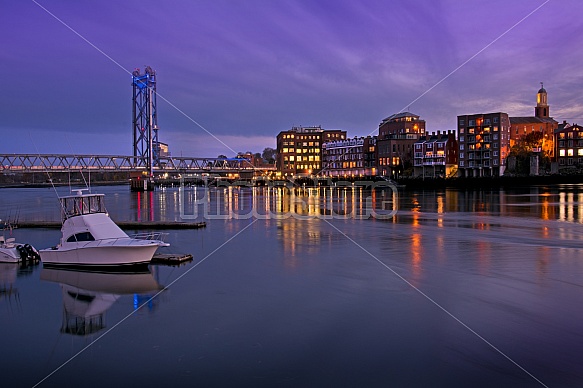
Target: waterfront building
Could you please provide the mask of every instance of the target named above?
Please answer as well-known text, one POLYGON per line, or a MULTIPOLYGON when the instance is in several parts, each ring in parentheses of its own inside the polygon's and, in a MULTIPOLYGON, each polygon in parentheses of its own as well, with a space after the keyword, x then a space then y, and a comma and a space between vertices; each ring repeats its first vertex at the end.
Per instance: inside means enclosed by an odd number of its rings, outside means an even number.
POLYGON ((259 153, 253 154, 255 153, 247 152, 245 153, 241 153, 236 156, 239 158, 243 158, 249 161, 251 166, 258 168, 273 168, 274 166, 275 165, 269 163, 261 157, 259 153))
POLYGON ((373 176, 377 175, 376 166, 376 150, 377 136, 368 136, 366 137, 355 137, 351 139, 331 141, 323 143, 322 147, 323 157, 323 167, 321 173, 322 176, 338 177, 373 176))
POLYGON ((555 139, 557 160, 559 170, 579 168, 583 168, 583 127, 576 124, 570 124, 563 122, 555 132, 555 139))
POLYGON ((321 126, 307 127, 293 127, 289 130, 280 132, 277 136, 277 146, 276 167, 278 172, 283 176, 291 176, 299 174, 318 174, 322 168, 322 143, 327 142, 341 140, 346 140, 346 131, 338 130, 326 130, 321 128, 321 126))
POLYGON ((413 150, 414 144, 420 137, 425 135, 425 120, 421 120, 419 116, 409 112, 402 112, 390 116, 384 119, 379 125, 379 132, 377 144, 377 162, 378 166, 377 170, 379 175, 388 176, 396 176, 402 173, 413 165, 413 150))
POLYGON ((455 131, 451 131, 443 132, 437 131, 437 133, 427 134, 415 142, 414 147, 414 176, 419 177, 450 177, 457 175, 458 163, 458 144, 455 135, 455 131))
POLYGON ((507 113, 498 112, 496 113, 491 113, 467 115, 461 115, 457 117, 458 135, 458 152, 459 162, 458 166, 459 176, 464 177, 502 176, 505 170, 506 162, 510 147, 510 121, 507 113))
POLYGON ((541 150, 551 158, 555 158, 554 133, 558 128, 558 122, 553 119, 550 115, 547 92, 541 82, 541 87, 537 93, 537 104, 534 109, 535 114, 531 117, 510 117, 510 147, 512 147, 520 142, 527 135, 536 132, 542 132, 541 150))

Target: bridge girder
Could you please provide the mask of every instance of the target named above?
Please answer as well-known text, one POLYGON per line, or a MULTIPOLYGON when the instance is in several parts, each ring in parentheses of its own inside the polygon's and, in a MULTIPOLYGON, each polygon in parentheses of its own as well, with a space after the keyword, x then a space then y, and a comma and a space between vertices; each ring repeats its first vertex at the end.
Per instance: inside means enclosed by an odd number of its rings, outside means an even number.
MULTIPOLYGON (((0 169, 3 173, 18 172, 77 172, 81 171, 102 172, 137 172, 148 171, 150 161, 145 157, 140 157, 124 155, 80 155, 58 154, 0 154, 0 169)), ((252 166, 248 160, 244 159, 203 158, 191 157, 160 157, 159 165, 154 167, 154 173, 236 173, 253 171, 260 172, 274 169, 259 169, 252 166)))

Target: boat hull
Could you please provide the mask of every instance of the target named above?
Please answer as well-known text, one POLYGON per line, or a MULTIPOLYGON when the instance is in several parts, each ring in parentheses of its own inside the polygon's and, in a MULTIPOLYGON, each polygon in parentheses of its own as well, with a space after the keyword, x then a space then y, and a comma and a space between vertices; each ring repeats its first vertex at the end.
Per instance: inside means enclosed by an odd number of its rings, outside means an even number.
POLYGON ((21 261, 20 255, 19 252, 17 252, 15 248, 0 248, 0 262, 5 263, 17 263, 21 261))
POLYGON ((135 266, 144 266, 149 264, 159 245, 153 244, 133 245, 129 245, 123 246, 119 245, 92 247, 65 249, 61 248, 41 250, 39 253, 44 266, 49 267, 59 267, 97 269, 120 269, 127 266, 129 270, 136 268, 135 266))

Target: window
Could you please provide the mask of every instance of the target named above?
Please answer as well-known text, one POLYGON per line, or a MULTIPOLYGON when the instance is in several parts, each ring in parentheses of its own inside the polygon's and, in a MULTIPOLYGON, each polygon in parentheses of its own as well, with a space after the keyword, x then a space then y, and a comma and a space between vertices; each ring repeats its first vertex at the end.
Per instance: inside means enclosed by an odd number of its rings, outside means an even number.
POLYGON ((493 123, 498 123, 499 121, 498 117, 494 117, 493 119, 493 123))
POLYGON ((66 242, 72 242, 91 241, 95 241, 95 240, 91 233, 87 232, 81 232, 83 233, 78 233, 69 237, 66 242))
POLYGON ((460 144, 459 147, 460 151, 463 151, 464 149, 464 144, 460 144))
POLYGON ((498 134, 493 134, 493 140, 498 140, 498 134))
POLYGON ((459 131, 460 134, 463 134, 465 132, 464 128, 460 128, 459 131))
POLYGON ((459 164, 460 167, 464 167, 465 163, 464 161, 460 161, 459 164))
POLYGON ((566 164, 571 165, 573 164, 573 158, 568 158, 568 163, 566 164))
POLYGON ((461 159, 463 159, 465 156, 464 152, 460 152, 459 157, 461 159))
POLYGON ((493 156, 496 157, 499 155, 498 152, 499 151, 493 151, 493 156))
POLYGON ((469 126, 475 126, 475 121, 474 119, 470 119, 468 123, 469 126))
POLYGON ((459 119, 459 124, 460 126, 464 126, 465 124, 465 120, 463 119, 459 119))
POLYGON ((493 146, 493 148, 497 149, 498 147, 498 143, 494 143, 493 146))
POLYGON ((464 136, 460 136, 460 142, 464 142, 465 141, 465 137, 464 136))
POLYGON ((567 152, 567 156, 573 156, 574 154, 574 150, 572 149, 568 149, 567 152))

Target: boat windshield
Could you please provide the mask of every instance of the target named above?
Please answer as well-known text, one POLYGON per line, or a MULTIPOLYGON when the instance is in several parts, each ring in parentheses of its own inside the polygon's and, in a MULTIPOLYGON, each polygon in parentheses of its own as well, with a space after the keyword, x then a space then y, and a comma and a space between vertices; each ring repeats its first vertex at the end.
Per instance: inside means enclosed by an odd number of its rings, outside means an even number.
POLYGON ((60 198, 62 206, 63 220, 75 216, 99 213, 106 213, 104 202, 104 196, 102 195, 96 195, 74 196, 60 198))

